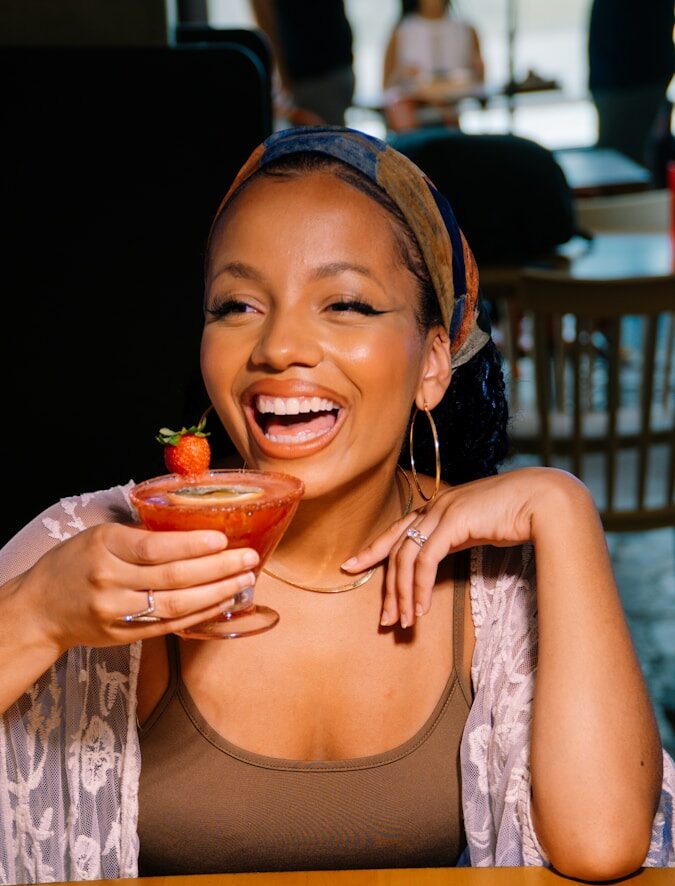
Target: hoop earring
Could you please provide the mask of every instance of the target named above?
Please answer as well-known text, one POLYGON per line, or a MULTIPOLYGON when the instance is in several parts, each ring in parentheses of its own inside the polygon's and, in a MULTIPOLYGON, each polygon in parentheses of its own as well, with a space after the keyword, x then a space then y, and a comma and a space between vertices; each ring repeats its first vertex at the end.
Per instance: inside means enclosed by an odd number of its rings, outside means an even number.
POLYGON ((431 428, 434 443, 436 472, 434 493, 430 496, 425 495, 420 485, 415 466, 413 446, 415 420, 419 410, 416 406, 410 425, 409 442, 410 461, 411 471, 415 485, 421 497, 427 502, 432 502, 436 497, 439 491, 441 476, 441 467, 439 443, 436 426, 428 406, 425 401, 423 408, 431 428))

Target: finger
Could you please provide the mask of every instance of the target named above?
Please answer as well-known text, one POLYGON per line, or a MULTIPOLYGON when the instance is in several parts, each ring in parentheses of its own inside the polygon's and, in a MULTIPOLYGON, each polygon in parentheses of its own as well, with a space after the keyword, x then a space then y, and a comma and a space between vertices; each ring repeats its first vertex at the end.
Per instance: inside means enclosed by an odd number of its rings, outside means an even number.
POLYGON ((363 571, 380 562, 387 557, 395 544, 400 539, 402 532, 419 516, 416 511, 411 513, 398 520, 382 533, 371 543, 341 565, 342 569, 349 572, 356 572, 363 571))
POLYGON ((406 560, 401 558, 401 551, 407 540, 409 540, 408 531, 417 524, 414 523, 403 531, 390 550, 385 578, 385 591, 382 610, 381 624, 386 625, 394 624, 400 617, 403 628, 409 626, 411 622, 411 606, 408 606, 405 600, 401 601, 398 588, 405 584, 405 578, 401 579, 399 573, 400 569, 406 570, 406 560))
MULTIPOLYGON (((231 610, 235 603, 234 596, 248 589, 252 592, 256 579, 255 573, 248 572, 219 581, 197 587, 187 588, 177 591, 152 591, 154 602, 154 615, 166 622, 173 622, 198 614, 205 619, 205 612, 215 607, 222 613, 231 610)), ((115 594, 113 622, 118 623, 124 616, 144 611, 148 604, 148 590, 115 594)), ((139 624, 134 622, 126 622, 124 626, 139 624)))
POLYGON ((414 624, 416 616, 421 616, 429 610, 439 562, 447 552, 443 538, 437 533, 440 520, 439 510, 425 512, 413 525, 408 527, 402 537, 396 553, 395 589, 402 626, 406 627, 414 624))
MULTIPOLYGON (((157 565, 128 568, 129 580, 126 586, 133 589, 142 590, 148 588, 160 591, 191 588, 223 580, 242 572, 246 572, 259 564, 259 556, 256 551, 250 548, 238 548, 211 555, 178 560, 157 565)), ((126 570, 123 570, 120 578, 124 579, 126 570)))
POLYGON ((226 535, 220 531, 212 530, 152 531, 136 527, 117 525, 113 528, 109 524, 110 531, 103 533, 103 543, 109 552, 119 559, 133 564, 159 564, 181 559, 187 559, 204 556, 227 548, 228 542, 226 535))
POLYGON ((413 625, 415 621, 415 605, 414 592, 415 576, 417 569, 417 562, 423 550, 415 539, 425 539, 424 527, 426 522, 417 520, 412 526, 408 527, 401 539, 395 558, 396 565, 395 576, 395 592, 399 609, 401 626, 405 628, 413 625), (412 531, 415 535, 411 536, 412 531))

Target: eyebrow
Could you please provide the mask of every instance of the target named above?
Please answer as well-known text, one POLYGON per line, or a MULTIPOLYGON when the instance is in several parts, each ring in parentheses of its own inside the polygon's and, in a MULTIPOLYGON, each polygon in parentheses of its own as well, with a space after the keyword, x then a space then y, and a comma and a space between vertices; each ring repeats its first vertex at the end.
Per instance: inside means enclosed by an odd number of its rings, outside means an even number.
POLYGON ((215 279, 225 273, 227 273, 236 278, 253 280, 260 283, 264 283, 265 279, 263 275, 252 266, 246 263, 237 261, 231 261, 220 266, 214 276, 215 279))
MULTIPOLYGON (((366 266, 344 261, 323 264, 312 272, 311 279, 318 280, 333 277, 345 272, 354 272, 373 280, 380 288, 384 289, 383 285, 374 273, 366 266)), ((237 261, 230 261, 219 267, 213 278, 216 278, 226 273, 236 278, 252 280, 261 283, 265 283, 265 277, 254 267, 246 263, 237 261)))
POLYGON ((324 279, 335 276, 345 272, 354 272, 362 275, 374 281, 381 289, 385 288, 377 277, 367 266, 356 264, 349 262, 339 261, 325 264, 316 269, 312 274, 312 278, 317 280, 324 279))

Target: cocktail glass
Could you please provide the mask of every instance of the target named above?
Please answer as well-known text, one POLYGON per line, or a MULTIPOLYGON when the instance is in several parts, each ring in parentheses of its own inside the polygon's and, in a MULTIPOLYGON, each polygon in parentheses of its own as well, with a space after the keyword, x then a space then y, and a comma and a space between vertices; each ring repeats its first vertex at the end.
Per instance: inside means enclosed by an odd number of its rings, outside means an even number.
MULTIPOLYGON (((130 489, 130 499, 146 529, 165 531, 204 529, 216 529, 226 534, 229 548, 251 547, 259 553, 260 562, 253 571, 257 574, 270 556, 290 523, 305 488, 301 479, 282 473, 247 470, 214 469, 199 475, 164 475, 141 482, 130 489)), ((273 627, 279 621, 279 614, 270 607, 254 604, 252 588, 246 588, 234 595, 232 608, 223 614, 178 632, 182 637, 198 639, 227 639, 258 634, 273 627)))

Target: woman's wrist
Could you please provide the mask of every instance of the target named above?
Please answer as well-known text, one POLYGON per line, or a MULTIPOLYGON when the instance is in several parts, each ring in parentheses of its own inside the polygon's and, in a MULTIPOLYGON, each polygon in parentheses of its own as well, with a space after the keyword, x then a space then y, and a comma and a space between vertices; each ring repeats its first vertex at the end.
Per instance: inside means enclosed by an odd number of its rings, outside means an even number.
POLYGON ((602 532, 602 527, 596 506, 588 489, 579 479, 569 472, 555 468, 542 467, 529 469, 534 474, 529 480, 531 487, 530 497, 528 503, 532 542, 536 545, 551 540, 561 546, 567 536, 597 531, 602 532))

